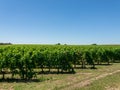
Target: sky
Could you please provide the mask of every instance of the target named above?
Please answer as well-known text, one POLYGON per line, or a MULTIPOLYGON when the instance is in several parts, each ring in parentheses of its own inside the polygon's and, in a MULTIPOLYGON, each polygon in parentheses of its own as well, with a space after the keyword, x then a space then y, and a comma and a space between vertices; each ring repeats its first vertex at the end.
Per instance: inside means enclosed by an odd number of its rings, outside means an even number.
POLYGON ((0 42, 10 42, 16 44, 54 44, 58 43, 65 44, 94 44, 92 43, 101 44, 120 44, 120 0, 0 0, 0 42))

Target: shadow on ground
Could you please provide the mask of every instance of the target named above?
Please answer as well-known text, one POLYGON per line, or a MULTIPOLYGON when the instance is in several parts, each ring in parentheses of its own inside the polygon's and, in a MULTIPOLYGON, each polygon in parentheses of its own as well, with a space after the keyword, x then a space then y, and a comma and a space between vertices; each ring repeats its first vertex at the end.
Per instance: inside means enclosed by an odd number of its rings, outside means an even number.
POLYGON ((0 82, 6 82, 10 83, 14 82, 18 83, 23 82, 25 83, 30 82, 43 82, 39 79, 29 79, 31 80, 23 79, 12 79, 6 78, 8 79, 0 79, 0 82))

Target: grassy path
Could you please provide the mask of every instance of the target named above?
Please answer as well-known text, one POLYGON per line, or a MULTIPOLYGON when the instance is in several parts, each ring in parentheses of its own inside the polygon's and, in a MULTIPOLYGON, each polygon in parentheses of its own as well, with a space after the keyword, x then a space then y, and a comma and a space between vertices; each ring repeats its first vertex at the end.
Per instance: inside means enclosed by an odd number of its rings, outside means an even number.
POLYGON ((110 75, 116 74, 116 73, 120 72, 120 70, 116 70, 116 71, 109 73, 105 73, 97 76, 89 79, 87 80, 82 81, 78 83, 76 83, 72 85, 68 86, 70 87, 63 88, 63 90, 73 90, 77 88, 84 87, 90 85, 93 81, 98 80, 102 78, 106 77, 110 75))

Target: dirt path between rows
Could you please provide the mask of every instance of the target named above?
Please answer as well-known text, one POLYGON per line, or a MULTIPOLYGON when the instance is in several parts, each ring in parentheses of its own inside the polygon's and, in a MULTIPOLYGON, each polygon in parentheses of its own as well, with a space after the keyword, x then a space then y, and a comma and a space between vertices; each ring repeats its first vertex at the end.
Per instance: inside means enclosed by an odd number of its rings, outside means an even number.
POLYGON ((112 75, 116 73, 120 72, 120 70, 115 71, 110 73, 105 73, 97 76, 89 79, 87 80, 85 80, 81 82, 73 84, 68 87, 63 88, 60 90, 75 90, 73 89, 83 87, 89 85, 94 81, 102 78, 103 78, 107 76, 112 75))

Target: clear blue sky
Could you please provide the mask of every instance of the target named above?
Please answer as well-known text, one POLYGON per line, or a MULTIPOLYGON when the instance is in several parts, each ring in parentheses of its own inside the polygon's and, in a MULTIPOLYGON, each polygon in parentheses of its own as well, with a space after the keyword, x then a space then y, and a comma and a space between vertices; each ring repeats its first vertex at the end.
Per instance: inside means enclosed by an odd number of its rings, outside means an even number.
POLYGON ((120 0, 0 0, 0 42, 22 43, 35 43, 48 44, 63 43, 72 44, 90 44, 94 43, 101 44, 120 44, 120 0))

